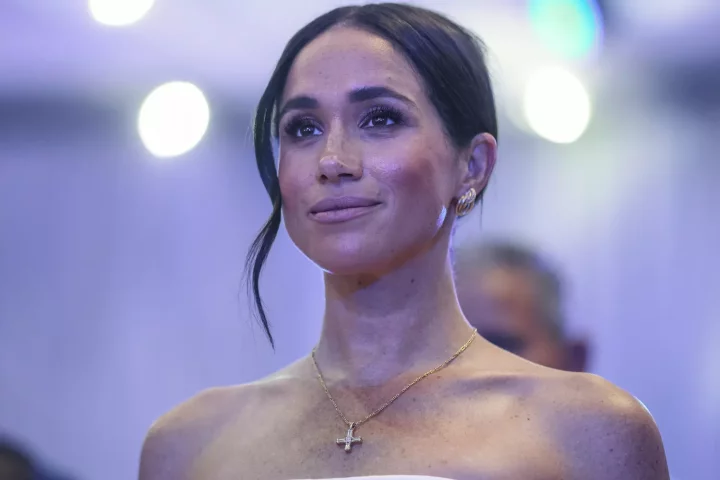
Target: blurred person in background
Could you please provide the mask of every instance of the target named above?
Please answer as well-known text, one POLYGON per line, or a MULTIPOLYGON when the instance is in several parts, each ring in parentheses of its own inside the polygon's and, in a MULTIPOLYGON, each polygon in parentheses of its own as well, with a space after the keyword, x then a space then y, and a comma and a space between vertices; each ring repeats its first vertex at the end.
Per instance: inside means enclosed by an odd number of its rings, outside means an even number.
POLYGON ((461 312, 448 250, 456 219, 469 213, 482 197, 495 164, 497 124, 493 92, 481 43, 474 35, 442 15, 412 5, 383 3, 339 8, 317 18, 290 38, 259 102, 254 123, 256 161, 273 210, 254 243, 248 259, 252 290, 267 337, 273 339, 259 292, 260 273, 283 220, 292 242, 324 272, 325 310, 319 342, 310 354, 266 378, 244 385, 208 389, 164 415, 148 431, 140 461, 140 480, 260 479, 277 480, 385 475, 384 479, 484 479, 559 478, 585 480, 666 480, 668 476, 662 440, 651 416, 633 397, 600 377, 546 368, 511 354, 480 337, 461 312))
POLYGON ((586 340, 572 337, 567 331, 563 310, 563 281, 558 271, 536 251, 520 243, 499 240, 478 245, 460 247, 454 253, 454 263, 458 296, 465 316, 484 338, 498 346, 538 364, 553 368, 578 372, 587 370, 588 344, 586 340))
POLYGON ((69 480, 69 478, 52 472, 47 469, 42 467, 38 461, 25 449, 16 442, 8 438, 0 438, 0 480, 69 480))
POLYGON ((33 462, 28 454, 15 443, 7 439, 0 439, 0 480, 35 480, 35 470, 33 462))

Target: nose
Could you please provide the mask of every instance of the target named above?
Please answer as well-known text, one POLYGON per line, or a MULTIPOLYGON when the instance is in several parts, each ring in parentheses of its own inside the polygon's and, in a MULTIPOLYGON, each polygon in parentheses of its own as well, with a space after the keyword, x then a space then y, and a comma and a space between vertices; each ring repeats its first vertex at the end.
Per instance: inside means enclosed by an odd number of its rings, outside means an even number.
POLYGON ((359 155, 354 151, 346 140, 339 135, 329 136, 324 150, 318 164, 318 169, 317 176, 319 181, 323 182, 338 183, 344 180, 356 180, 362 177, 363 171, 362 162, 359 155))

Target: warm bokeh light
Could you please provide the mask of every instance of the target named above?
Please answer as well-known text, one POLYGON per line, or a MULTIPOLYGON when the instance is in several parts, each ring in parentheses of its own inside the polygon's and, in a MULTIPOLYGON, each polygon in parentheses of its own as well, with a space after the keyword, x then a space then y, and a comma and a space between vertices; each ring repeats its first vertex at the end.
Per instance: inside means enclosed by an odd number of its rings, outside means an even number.
POLYGON ((194 148, 200 141, 207 130, 210 114, 209 106, 203 92, 196 86, 187 82, 171 82, 162 85, 153 90, 144 101, 140 109, 138 121, 138 131, 145 147, 154 155, 158 157, 171 157, 183 154, 194 148))
POLYGON ((523 106, 526 119, 529 125, 536 134, 555 143, 571 143, 577 140, 583 133, 587 127, 591 114, 591 103, 589 95, 580 80, 570 72, 561 68, 547 68, 536 72, 530 77, 526 85, 523 100, 523 106))
POLYGON ((544 46, 554 52, 569 58, 576 58, 588 55, 599 46, 602 40, 603 32, 602 16, 595 0, 530 0, 530 16, 533 29, 544 46))
POLYGON ((126 26, 135 23, 145 16, 152 7, 156 0, 88 0, 88 5, 90 13, 95 20, 102 24, 112 26, 126 26))

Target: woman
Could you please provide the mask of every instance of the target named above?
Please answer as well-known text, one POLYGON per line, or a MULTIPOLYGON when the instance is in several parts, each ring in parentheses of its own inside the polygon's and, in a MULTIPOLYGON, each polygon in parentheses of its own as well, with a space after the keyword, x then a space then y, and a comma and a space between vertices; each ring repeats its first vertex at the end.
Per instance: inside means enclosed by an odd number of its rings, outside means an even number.
POLYGON ((257 383, 206 391, 162 417, 150 430, 143 449, 140 480, 336 478, 377 475, 410 475, 456 479, 668 479, 661 438, 648 412, 628 394, 598 377, 552 370, 527 362, 492 345, 472 331, 458 305, 449 258, 449 243, 456 219, 469 211, 481 197, 495 164, 497 127, 491 87, 481 47, 469 33, 439 14, 405 5, 381 4, 336 9, 311 22, 290 40, 260 102, 255 123, 256 158, 275 210, 254 245, 250 259, 253 284, 262 322, 272 340, 257 288, 258 275, 277 231, 282 211, 290 238, 325 273, 326 307, 321 338, 313 354, 257 383), (279 141, 279 170, 276 176, 271 135, 279 141))

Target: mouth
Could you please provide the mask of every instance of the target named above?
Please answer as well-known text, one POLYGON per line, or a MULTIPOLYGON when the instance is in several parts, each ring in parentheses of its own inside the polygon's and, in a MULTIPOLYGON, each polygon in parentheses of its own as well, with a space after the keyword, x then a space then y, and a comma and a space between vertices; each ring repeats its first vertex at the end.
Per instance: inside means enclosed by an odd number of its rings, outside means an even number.
POLYGON ((371 212, 381 204, 376 200, 359 197, 335 197, 321 200, 310 209, 309 216, 320 223, 338 223, 348 221, 364 215, 371 212))

